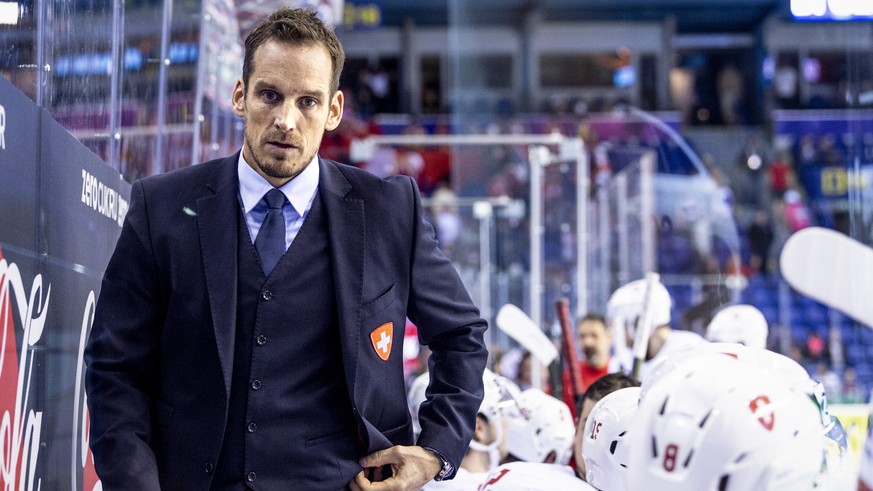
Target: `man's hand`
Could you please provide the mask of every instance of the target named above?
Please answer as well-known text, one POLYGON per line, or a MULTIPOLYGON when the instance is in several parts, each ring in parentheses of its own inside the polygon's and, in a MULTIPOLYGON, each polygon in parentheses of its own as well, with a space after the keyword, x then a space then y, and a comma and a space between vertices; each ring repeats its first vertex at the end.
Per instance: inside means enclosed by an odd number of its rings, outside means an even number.
POLYGON ((433 479, 441 469, 441 464, 438 458, 430 451, 418 446, 394 446, 387 449, 375 452, 361 459, 360 463, 364 470, 357 475, 349 484, 351 491, 418 491, 425 484, 433 479), (381 468, 390 464, 391 476, 386 478, 381 475, 381 468))

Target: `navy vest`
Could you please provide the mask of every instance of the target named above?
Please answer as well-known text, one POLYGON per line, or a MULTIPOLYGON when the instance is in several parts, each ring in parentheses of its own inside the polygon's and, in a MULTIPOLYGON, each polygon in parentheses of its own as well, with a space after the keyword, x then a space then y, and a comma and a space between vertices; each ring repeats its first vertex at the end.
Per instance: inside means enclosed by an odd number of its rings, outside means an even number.
POLYGON ((342 489, 360 470, 357 460, 363 455, 357 445, 357 432, 344 377, 326 221, 318 195, 296 238, 269 277, 265 277, 241 214, 239 227, 237 328, 227 426, 212 488, 216 491, 249 489, 260 490, 295 489, 318 490, 342 489))

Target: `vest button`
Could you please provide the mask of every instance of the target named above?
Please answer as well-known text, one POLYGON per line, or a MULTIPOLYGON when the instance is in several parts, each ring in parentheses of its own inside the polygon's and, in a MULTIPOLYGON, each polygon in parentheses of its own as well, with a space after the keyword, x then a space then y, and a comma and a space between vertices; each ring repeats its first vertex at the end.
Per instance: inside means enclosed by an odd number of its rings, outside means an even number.
POLYGON ((273 298, 273 294, 268 290, 264 290, 266 291, 263 291, 261 296, 264 301, 269 301, 273 298))
POLYGON ((251 386, 253 390, 258 390, 261 388, 262 384, 260 380, 255 379, 255 380, 252 381, 251 386))
POLYGON ((247 427, 247 431, 250 433, 254 433, 257 429, 257 427, 256 423, 252 422, 253 423, 249 423, 247 427))
POLYGON ((249 472, 246 476, 246 480, 249 482, 254 482, 257 478, 257 476, 255 472, 249 472))
POLYGON ((264 335, 258 335, 256 339, 256 343, 261 346, 266 344, 267 342, 267 337, 264 335))
POLYGON ((211 462, 207 462, 205 465, 205 471, 207 474, 211 474, 214 469, 214 467, 212 463, 211 462))

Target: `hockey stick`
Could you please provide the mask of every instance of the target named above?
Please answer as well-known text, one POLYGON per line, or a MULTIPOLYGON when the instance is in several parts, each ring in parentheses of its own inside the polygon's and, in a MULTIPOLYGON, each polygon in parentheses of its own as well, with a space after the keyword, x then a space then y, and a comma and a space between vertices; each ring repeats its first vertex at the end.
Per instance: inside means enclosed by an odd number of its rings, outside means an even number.
POLYGON ((660 276, 656 273, 651 272, 646 274, 646 288, 642 313, 639 319, 635 334, 633 350, 634 358, 630 377, 637 381, 641 381, 641 369, 646 357, 648 349, 649 338, 652 330, 653 315, 651 306, 653 285, 659 281, 660 276))
POLYGON ((519 308, 511 304, 505 304, 496 315, 495 322, 498 328, 520 344, 524 348, 529 352, 547 368, 558 356, 557 349, 553 343, 533 320, 519 308))
POLYGON ((873 292, 873 249, 839 232, 819 227, 811 227, 800 230, 789 237, 784 245, 780 255, 780 271, 787 283, 800 293, 842 312, 869 327, 873 327, 873 303, 870 299, 873 292))
POLYGON ((575 401, 583 395, 583 386, 575 342, 575 330, 569 312, 569 302, 567 298, 560 298, 555 303, 557 318, 561 327, 562 335, 562 351, 564 363, 563 371, 564 370, 569 372, 569 387, 564 386, 564 399, 566 403, 569 398, 570 404, 571 414, 576 415, 575 401))

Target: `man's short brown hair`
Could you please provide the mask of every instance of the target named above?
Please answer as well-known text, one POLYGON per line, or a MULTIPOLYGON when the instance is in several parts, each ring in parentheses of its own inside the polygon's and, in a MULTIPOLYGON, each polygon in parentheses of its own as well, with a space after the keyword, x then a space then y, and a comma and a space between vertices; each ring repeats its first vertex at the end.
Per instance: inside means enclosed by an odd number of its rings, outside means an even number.
POLYGON ((345 60, 344 50, 339 40, 331 27, 327 26, 317 15, 315 10, 304 8, 289 8, 285 7, 277 10, 264 20, 258 23, 246 37, 242 76, 243 84, 247 86, 253 67, 253 59, 256 49, 271 39, 287 44, 308 46, 317 45, 323 45, 327 50, 331 59, 333 71, 330 86, 330 93, 331 97, 338 89, 340 77, 345 60))

